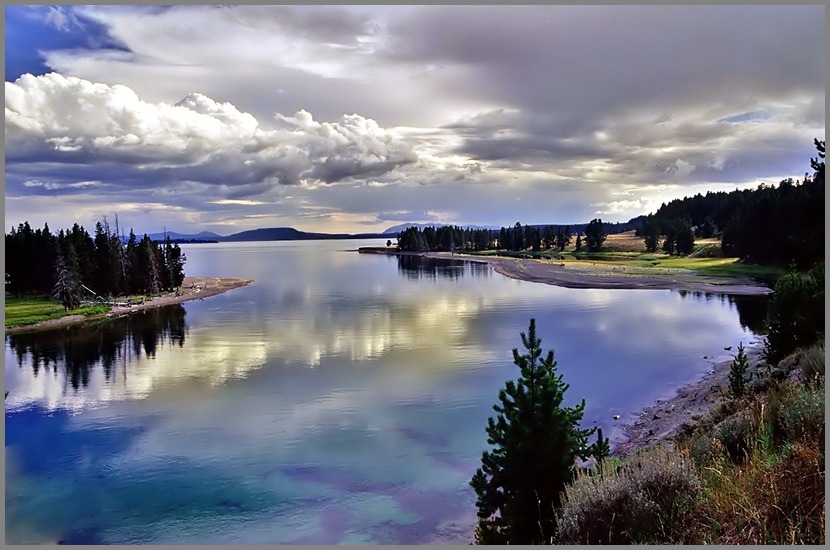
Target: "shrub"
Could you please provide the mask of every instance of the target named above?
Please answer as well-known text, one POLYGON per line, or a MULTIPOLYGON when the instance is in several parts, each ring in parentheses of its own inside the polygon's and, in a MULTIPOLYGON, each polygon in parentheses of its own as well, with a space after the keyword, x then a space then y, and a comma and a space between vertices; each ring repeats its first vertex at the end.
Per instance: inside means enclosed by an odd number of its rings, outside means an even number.
POLYGON ((768 318, 766 324, 768 333, 765 342, 765 354, 767 361, 774 363, 798 348, 807 346, 823 339, 824 333, 824 266, 821 262, 804 275, 797 273, 789 273, 781 277, 777 283, 768 307, 768 318))
POLYGON ((808 381, 812 381, 819 377, 823 377, 825 373, 825 357, 824 340, 804 350, 800 363, 801 370, 804 380, 808 381))
POLYGON ((743 462, 750 447, 756 437, 757 430, 753 418, 752 411, 747 409, 728 417, 716 426, 714 432, 714 438, 720 442, 727 457, 734 463, 738 464, 743 462))
POLYGON ((801 387, 791 389, 782 399, 782 403, 778 412, 778 422, 785 437, 788 442, 807 441, 823 444, 825 431, 824 414, 825 401, 824 396, 824 378, 817 387, 801 387))
POLYGON ((629 544, 634 542, 653 543, 678 542, 687 540, 694 521, 694 508, 700 489, 700 480, 692 462, 684 454, 657 447, 635 456, 615 471, 602 464, 589 474, 581 474, 565 491, 559 521, 557 542, 565 544, 629 544))
POLYGON ((747 381, 746 373, 749 367, 749 363, 741 342, 738 347, 736 356, 731 365, 728 380, 730 393, 735 397, 741 397, 745 394, 747 381))

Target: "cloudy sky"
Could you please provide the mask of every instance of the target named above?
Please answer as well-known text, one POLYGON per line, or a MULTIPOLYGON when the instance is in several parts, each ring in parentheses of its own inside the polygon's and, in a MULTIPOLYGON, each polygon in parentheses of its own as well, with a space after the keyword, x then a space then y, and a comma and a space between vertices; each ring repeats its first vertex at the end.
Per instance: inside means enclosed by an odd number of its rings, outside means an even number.
POLYGON ((91 230, 96 220, 117 213, 122 224, 139 232, 211 230, 223 234, 259 227, 291 226, 310 231, 369 232, 408 221, 509 226, 515 223, 582 223, 594 217, 620 222, 655 210, 664 201, 709 190, 726 190, 802 177, 814 152, 812 139, 825 136, 824 7, 603 7, 277 6, 243 7, 6 7, 5 132, 6 230, 24 220, 58 229, 77 221, 91 230))

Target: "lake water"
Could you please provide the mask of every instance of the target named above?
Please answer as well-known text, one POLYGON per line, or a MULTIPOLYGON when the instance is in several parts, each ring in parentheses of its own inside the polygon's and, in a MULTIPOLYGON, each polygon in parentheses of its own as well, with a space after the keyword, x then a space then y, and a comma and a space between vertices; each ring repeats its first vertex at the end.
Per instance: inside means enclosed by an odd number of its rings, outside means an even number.
POLYGON ((534 316, 545 350, 552 348, 569 388, 567 402, 587 401, 584 426, 597 425, 618 441, 622 424, 656 399, 671 397, 676 389, 710 371, 712 361, 731 358, 725 347, 757 340, 752 331, 764 309, 763 299, 683 294, 666 290, 603 290, 569 289, 508 279, 485 265, 355 253, 356 246, 382 244, 379 240, 185 245, 188 274, 251 278, 254 284, 224 294, 90 327, 6 337, 6 542, 69 543, 466 543, 472 539, 476 499, 468 484, 486 447, 485 424, 505 380, 519 376, 510 353, 534 316))

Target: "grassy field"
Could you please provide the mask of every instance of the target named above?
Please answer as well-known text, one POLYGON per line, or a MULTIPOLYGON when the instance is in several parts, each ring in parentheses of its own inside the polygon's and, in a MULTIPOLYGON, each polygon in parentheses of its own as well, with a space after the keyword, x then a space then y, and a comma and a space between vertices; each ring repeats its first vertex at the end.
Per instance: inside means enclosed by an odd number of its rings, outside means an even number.
POLYGON ((67 311, 57 302, 41 297, 16 297, 5 295, 5 327, 10 328, 34 324, 39 322, 71 315, 80 315, 89 316, 108 312, 110 308, 104 305, 93 305, 67 311))
MULTIPOLYGON (((782 268, 744 264, 734 257, 723 257, 718 239, 700 239, 696 241, 692 254, 685 257, 670 256, 664 253, 646 253, 642 237, 635 236, 633 231, 609 235, 603 246, 602 252, 588 253, 584 251, 575 251, 573 241, 571 245, 559 254, 549 251, 499 251, 498 255, 508 257, 529 257, 537 259, 552 259, 575 267, 592 265, 600 263, 616 266, 628 266, 642 268, 647 271, 650 267, 661 271, 676 269, 683 270, 692 270, 702 275, 722 277, 749 278, 762 281, 771 285, 785 272, 782 268)), ((479 255, 491 256, 498 254, 493 250, 473 253, 479 255)))

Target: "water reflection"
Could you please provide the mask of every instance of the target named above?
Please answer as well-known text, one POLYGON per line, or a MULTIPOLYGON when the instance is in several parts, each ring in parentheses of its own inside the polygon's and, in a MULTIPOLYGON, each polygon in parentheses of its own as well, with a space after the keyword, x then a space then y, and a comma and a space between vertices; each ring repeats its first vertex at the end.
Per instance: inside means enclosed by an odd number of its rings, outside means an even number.
POLYGON ((219 243, 187 249, 191 273, 255 279, 252 285, 170 310, 161 310, 95 327, 7 338, 6 450, 13 467, 6 499, 6 524, 17 532, 7 540, 126 543, 468 543, 474 530, 475 498, 468 484, 486 445, 485 422, 506 379, 518 376, 510 354, 533 316, 545 349, 555 348, 561 374, 570 385, 567 399, 587 401, 585 421, 614 437, 614 415, 627 415, 709 370, 709 358, 748 336, 737 324, 742 301, 653 290, 567 289, 504 278, 483 264, 338 252, 342 244, 219 243))
POLYGON ((444 278, 451 279, 458 279, 468 275, 475 278, 488 277, 491 272, 490 267, 486 264, 461 260, 449 259, 439 259, 415 255, 396 255, 399 273, 405 277, 412 280, 444 278))
POLYGON ((160 345, 183 347, 187 330, 185 319, 186 311, 180 304, 167 307, 147 310, 142 313, 116 319, 100 321, 92 325, 77 325, 61 329, 11 335, 7 337, 8 346, 16 356, 18 367, 23 369, 26 362, 30 364, 36 378, 42 369, 47 373, 51 370, 57 375, 58 366, 62 366, 73 389, 77 391, 81 386, 86 387, 89 383, 90 370, 100 365, 107 383, 112 381, 116 364, 124 366, 141 357, 154 358, 160 345))
POLYGON ((690 296, 698 300, 704 300, 707 302, 718 301, 724 305, 728 304, 736 308, 739 318, 739 322, 742 327, 751 331, 757 334, 761 334, 765 333, 765 323, 769 299, 769 295, 731 295, 709 292, 692 291, 678 290, 677 292, 683 299, 690 296))

